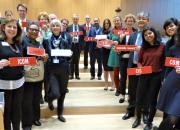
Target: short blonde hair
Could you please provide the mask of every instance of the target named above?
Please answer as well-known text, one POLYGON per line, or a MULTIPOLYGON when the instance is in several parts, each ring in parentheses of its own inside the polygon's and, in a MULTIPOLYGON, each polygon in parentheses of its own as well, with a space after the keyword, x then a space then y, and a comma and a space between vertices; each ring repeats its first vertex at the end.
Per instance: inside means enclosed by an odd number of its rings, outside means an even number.
POLYGON ((134 15, 130 13, 130 14, 125 15, 124 22, 126 22, 128 18, 133 18, 134 22, 136 22, 136 18, 135 15, 134 15))
POLYGON ((47 18, 48 22, 49 21, 49 17, 48 13, 44 11, 45 12, 40 12, 38 16, 38 22, 40 19, 42 15, 43 17, 47 18))

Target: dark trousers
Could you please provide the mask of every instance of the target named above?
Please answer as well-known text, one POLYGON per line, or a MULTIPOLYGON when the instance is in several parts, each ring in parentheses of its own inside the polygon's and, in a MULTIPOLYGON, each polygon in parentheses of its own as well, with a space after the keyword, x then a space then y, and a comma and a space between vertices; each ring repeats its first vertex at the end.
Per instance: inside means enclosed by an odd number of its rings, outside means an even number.
POLYGON ((128 92, 129 98, 129 102, 128 100, 129 104, 127 108, 127 111, 132 114, 134 115, 135 111, 136 101, 136 93, 139 77, 140 76, 132 75, 134 76, 129 76, 128 92))
POLYGON ((20 88, 12 90, 5 90, 4 93, 5 106, 4 107, 4 129, 7 130, 11 130, 11 124, 12 122, 12 126, 13 130, 20 130, 20 126, 21 114, 21 110, 23 94, 23 87, 20 87, 20 88))
POLYGON ((23 101, 22 106, 22 128, 29 127, 31 127, 34 120, 35 121, 39 121, 40 119, 40 103, 42 87, 42 81, 38 82, 25 82, 24 87, 23 101))
POLYGON ((71 71, 71 76, 74 76, 74 72, 75 72, 75 76, 79 76, 79 67, 80 53, 81 52, 80 49, 80 44, 78 43, 74 44, 72 44, 72 48, 73 54, 71 60, 70 66, 71 70, 70 73, 71 71))
POLYGON ((119 86, 120 88, 119 84, 120 80, 119 76, 120 78, 119 73, 119 67, 115 67, 113 68, 114 74, 114 80, 117 91, 119 91, 119 86))
POLYGON ((91 49, 90 52, 90 66, 91 64, 90 72, 92 77, 95 77, 95 63, 97 59, 98 67, 98 72, 97 76, 100 77, 101 77, 102 73, 102 49, 91 49))
POLYGON ((121 74, 120 83, 119 90, 120 94, 125 95, 126 93, 126 88, 127 74, 127 73, 128 60, 130 59, 127 58, 121 58, 120 63, 120 76, 121 74))
MULTIPOLYGON (((139 110, 145 108, 149 109, 149 118, 148 122, 150 123, 152 122, 156 112, 156 108, 157 100, 158 95, 161 84, 161 72, 157 72, 159 73, 155 73, 143 75, 142 74, 139 78, 138 85, 136 95, 136 105, 139 110)), ((140 115, 140 113, 137 113, 137 117, 141 116, 140 115)))
POLYGON ((84 66, 88 67, 88 60, 89 46, 89 42, 84 42, 85 46, 84 44, 84 66))
POLYGON ((58 99, 57 104, 57 112, 58 116, 63 115, 64 107, 64 101, 66 93, 63 93, 63 95, 62 93, 58 99))
POLYGON ((50 80, 54 80, 53 81, 49 81, 50 85, 50 89, 49 89, 52 96, 56 96, 54 97, 50 97, 50 99, 52 102, 55 98, 56 99, 58 100, 57 105, 57 112, 58 116, 63 114, 64 106, 64 101, 66 93, 67 85, 68 85, 68 81, 69 77, 68 78, 69 72, 68 74, 69 70, 69 63, 63 63, 63 64, 58 67, 59 66, 51 68, 50 67, 49 73, 50 71, 50 80), (55 78, 51 78, 52 75, 55 78), (58 91, 58 93, 56 92, 54 91, 58 91), (54 94, 56 95, 53 95, 54 94))

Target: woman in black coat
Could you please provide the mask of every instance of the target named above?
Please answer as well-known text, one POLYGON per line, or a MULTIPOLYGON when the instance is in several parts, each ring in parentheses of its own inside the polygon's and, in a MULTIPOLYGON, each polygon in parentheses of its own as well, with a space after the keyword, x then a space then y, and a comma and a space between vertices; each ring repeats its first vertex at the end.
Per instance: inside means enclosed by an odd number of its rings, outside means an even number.
POLYGON ((52 33, 52 35, 50 39, 49 40, 48 47, 47 45, 46 52, 48 53, 49 57, 47 64, 47 68, 49 80, 49 90, 48 103, 50 110, 53 110, 54 108, 53 103, 52 103, 54 99, 57 99, 58 100, 57 105, 57 109, 58 119, 63 122, 65 122, 66 121, 64 117, 63 118, 64 101, 66 93, 69 77, 69 62, 70 58, 62 56, 56 56, 52 55, 52 51, 54 50, 58 50, 59 51, 62 49, 68 49, 70 52, 71 46, 71 44, 70 44, 68 39, 71 39, 66 34, 61 31, 62 30, 61 23, 59 20, 55 19, 51 21, 50 26, 52 33))

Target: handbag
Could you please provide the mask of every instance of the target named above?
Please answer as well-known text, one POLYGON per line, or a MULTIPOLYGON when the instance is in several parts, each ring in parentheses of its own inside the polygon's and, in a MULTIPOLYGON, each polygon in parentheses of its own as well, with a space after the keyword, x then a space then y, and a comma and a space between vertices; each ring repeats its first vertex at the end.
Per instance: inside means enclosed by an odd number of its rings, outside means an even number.
POLYGON ((25 74, 25 82, 35 82, 42 81, 44 78, 44 62, 41 60, 37 60, 37 64, 32 66, 24 66, 25 74))

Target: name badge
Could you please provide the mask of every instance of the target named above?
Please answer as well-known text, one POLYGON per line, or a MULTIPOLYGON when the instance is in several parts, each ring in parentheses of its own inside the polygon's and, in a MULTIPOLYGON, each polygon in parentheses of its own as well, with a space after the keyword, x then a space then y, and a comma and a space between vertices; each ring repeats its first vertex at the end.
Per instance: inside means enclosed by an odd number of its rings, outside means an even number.
POLYGON ((55 58, 53 59, 53 63, 59 63, 59 59, 55 58))
POLYGON ((5 42, 2 42, 2 46, 10 46, 9 43, 5 42))

